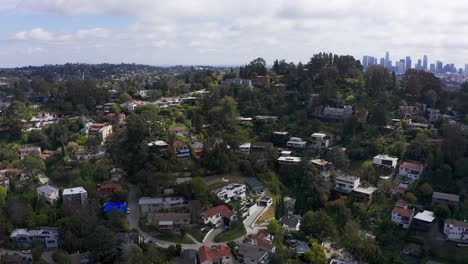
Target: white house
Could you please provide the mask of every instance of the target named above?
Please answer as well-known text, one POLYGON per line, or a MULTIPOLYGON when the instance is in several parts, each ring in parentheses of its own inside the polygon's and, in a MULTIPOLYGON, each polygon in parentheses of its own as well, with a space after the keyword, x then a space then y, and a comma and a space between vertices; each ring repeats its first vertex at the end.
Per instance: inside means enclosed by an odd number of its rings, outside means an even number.
POLYGON ((396 168, 398 160, 398 158, 380 154, 380 155, 375 156, 373 159, 373 164, 377 166, 380 166, 388 168, 396 168))
POLYGON ((399 167, 399 175, 407 179, 411 182, 418 180, 422 173, 425 166, 421 163, 416 161, 404 161, 399 167))
POLYGON ((414 212, 413 210, 407 208, 407 206, 402 207, 396 206, 395 206, 392 211, 391 217, 391 221, 400 226, 406 229, 409 227, 413 218, 414 212))
POLYGON ((287 147, 296 148, 305 148, 307 142, 301 138, 297 137, 291 137, 286 143, 287 147))
POLYGON ((209 224, 218 225, 222 223, 224 218, 230 221, 236 221, 237 219, 237 215, 230 209, 225 205, 218 205, 220 206, 213 207, 201 213, 202 219, 204 224, 209 224))
POLYGON ((302 158, 301 157, 287 156, 282 156, 278 158, 278 160, 279 164, 284 165, 297 165, 301 163, 302 162, 302 158))
POLYGON ((86 205, 88 196, 87 191, 82 187, 77 187, 73 188, 63 189, 62 196, 64 204, 68 206, 69 207, 82 207, 86 205))
POLYGON ((340 192, 349 193, 353 192, 355 190, 359 187, 360 183, 360 178, 348 175, 341 175, 336 177, 335 184, 335 190, 340 192))
POLYGON ((313 133, 311 136, 311 148, 320 150, 321 149, 325 149, 329 147, 330 143, 330 137, 328 136, 324 133, 313 133))
POLYGON ((246 155, 250 154, 251 147, 251 143, 244 143, 240 145, 239 146, 239 153, 246 154, 246 155))
POLYGON ((59 196, 59 189, 48 184, 46 184, 36 189, 37 191, 38 197, 45 199, 47 202, 51 204, 57 200, 58 200, 59 196))
POLYGON ((464 221, 460 221, 452 219, 446 219, 444 223, 444 233, 447 237, 448 240, 459 241, 464 241, 464 242, 468 241, 468 222, 464 221))
POLYGON ((228 203, 232 200, 244 200, 246 197, 246 186, 243 184, 233 183, 228 185, 214 191, 219 199, 226 203, 228 203))

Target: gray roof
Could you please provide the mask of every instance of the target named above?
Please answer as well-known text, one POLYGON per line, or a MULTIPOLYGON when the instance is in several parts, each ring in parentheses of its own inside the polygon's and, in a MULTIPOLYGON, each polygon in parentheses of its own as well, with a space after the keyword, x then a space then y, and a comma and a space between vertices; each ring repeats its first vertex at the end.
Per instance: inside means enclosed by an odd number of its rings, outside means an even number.
POLYGON ((264 188, 263 184, 255 178, 253 177, 247 177, 246 180, 246 182, 250 189, 254 192, 263 190, 264 188))
POLYGON ((239 255, 245 258, 250 258, 258 261, 268 253, 268 251, 262 248, 258 247, 254 245, 242 243, 237 247, 237 251, 239 255))
POLYGON ((437 199, 446 200, 458 203, 460 199, 459 195, 450 194, 446 193, 438 192, 433 192, 433 199, 437 199))
POLYGON ((186 249, 181 252, 181 255, 179 261, 178 259, 178 264, 192 264, 197 263, 197 251, 193 249, 186 249))
POLYGON ((300 221, 300 216, 294 215, 285 215, 287 216, 283 216, 280 220, 280 224, 284 226, 285 225, 288 227, 292 228, 296 228, 300 221))

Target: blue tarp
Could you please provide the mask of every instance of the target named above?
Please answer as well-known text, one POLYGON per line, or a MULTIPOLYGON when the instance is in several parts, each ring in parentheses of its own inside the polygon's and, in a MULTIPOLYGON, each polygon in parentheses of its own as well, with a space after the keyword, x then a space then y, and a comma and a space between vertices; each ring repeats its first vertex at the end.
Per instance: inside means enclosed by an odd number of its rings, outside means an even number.
POLYGON ((126 209, 126 203, 124 202, 109 202, 104 204, 104 212, 113 212, 117 211, 120 212, 125 213, 126 209))

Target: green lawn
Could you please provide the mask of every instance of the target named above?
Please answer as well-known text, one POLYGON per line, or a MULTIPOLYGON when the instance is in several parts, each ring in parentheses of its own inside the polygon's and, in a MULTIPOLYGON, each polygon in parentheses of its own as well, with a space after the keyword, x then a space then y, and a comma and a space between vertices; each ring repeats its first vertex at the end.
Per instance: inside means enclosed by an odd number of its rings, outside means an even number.
POLYGON ((160 233, 154 236, 158 239, 175 243, 186 244, 194 244, 194 243, 191 239, 186 236, 182 236, 177 234, 167 232, 161 233, 160 233))
POLYGON ((245 230, 242 226, 242 229, 235 229, 223 232, 217 235, 214 239, 214 241, 218 243, 232 241, 246 234, 245 230))
POLYGON ((193 236, 197 241, 202 242, 205 236, 208 231, 208 229, 206 229, 203 231, 198 227, 193 227, 189 232, 189 234, 193 236))

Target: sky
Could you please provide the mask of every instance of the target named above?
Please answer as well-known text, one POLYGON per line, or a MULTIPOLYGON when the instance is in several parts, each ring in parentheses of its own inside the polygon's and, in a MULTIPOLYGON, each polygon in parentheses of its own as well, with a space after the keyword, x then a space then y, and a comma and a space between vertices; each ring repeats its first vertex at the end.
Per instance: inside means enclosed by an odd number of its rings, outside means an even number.
POLYGON ((243 65, 258 57, 263 57, 269 65, 276 59, 306 63, 313 54, 323 51, 346 55, 350 54, 361 60, 363 55, 371 55, 381 59, 388 49, 393 62, 410 54, 414 63, 426 53, 430 63, 440 60, 462 67, 468 60, 468 0, 441 1, 437 0, 329 0, 325 1, 311 0, 107 0, 0 0, 0 67, 12 67, 28 65, 61 64, 69 62, 92 63, 138 63, 154 65, 243 65))

